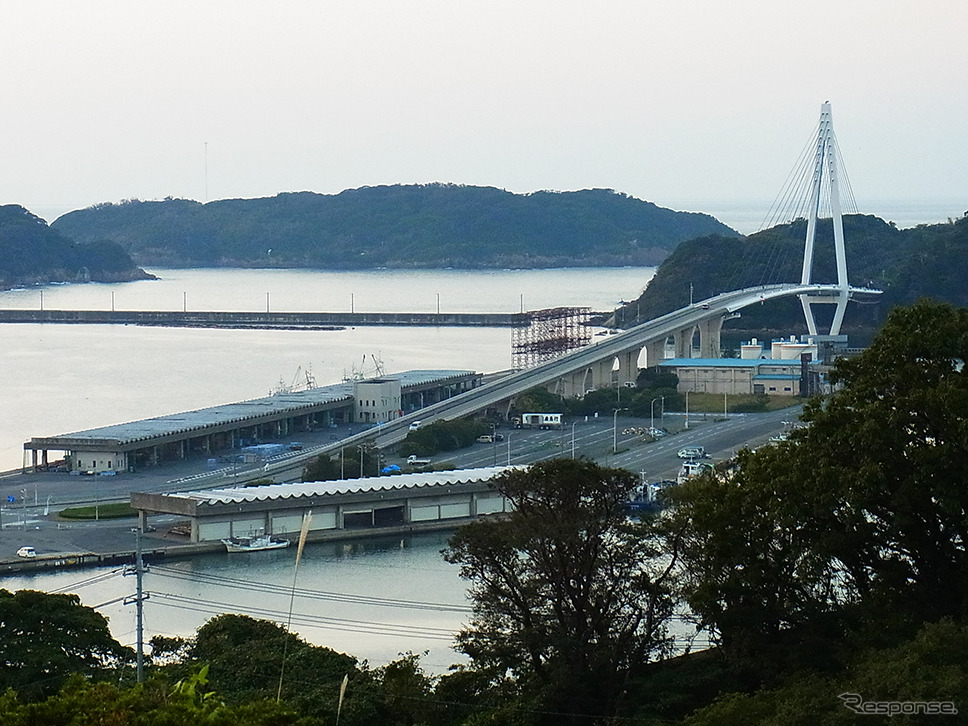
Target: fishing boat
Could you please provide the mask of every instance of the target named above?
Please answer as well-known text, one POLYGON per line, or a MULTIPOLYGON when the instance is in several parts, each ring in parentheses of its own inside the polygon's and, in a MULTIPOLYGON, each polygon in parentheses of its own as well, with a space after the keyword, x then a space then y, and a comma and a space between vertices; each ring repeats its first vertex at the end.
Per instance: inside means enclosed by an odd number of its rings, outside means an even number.
POLYGON ((290 545, 290 541, 286 539, 278 539, 263 533, 259 533, 245 537, 233 537, 221 539, 221 542, 225 545, 228 552, 247 552, 285 548, 290 545))

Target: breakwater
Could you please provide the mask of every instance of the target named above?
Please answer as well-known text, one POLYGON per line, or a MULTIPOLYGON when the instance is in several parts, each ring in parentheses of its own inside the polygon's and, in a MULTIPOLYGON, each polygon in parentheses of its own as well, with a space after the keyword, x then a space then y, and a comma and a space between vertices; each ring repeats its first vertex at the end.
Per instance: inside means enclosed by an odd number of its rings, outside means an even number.
POLYGON ((470 327, 526 327, 530 321, 529 313, 451 313, 387 312, 273 312, 177 311, 77 310, 0 309, 0 323, 96 324, 103 325, 107 324, 173 327, 286 329, 333 329, 362 326, 470 327))

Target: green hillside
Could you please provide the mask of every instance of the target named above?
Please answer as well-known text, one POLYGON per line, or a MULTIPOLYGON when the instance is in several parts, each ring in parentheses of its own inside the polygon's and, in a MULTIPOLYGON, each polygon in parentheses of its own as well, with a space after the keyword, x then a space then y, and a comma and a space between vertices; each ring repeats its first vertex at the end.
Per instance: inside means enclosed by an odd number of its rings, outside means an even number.
MULTIPOLYGON (((960 306, 968 306, 968 216, 952 222, 900 230, 878 218, 867 215, 851 215, 844 218, 845 241, 849 280, 853 285, 872 287, 885 291, 874 301, 849 305, 844 323, 845 332, 878 329, 892 307, 911 304, 924 296, 960 306)), ((617 312, 617 322, 624 328, 689 304, 691 284, 693 299, 697 301, 726 291, 770 283, 799 281, 801 272, 806 221, 800 220, 746 237, 705 236, 684 242, 663 262, 641 297, 617 312)), ((806 332, 799 300, 790 297, 743 310, 740 318, 728 321, 723 329, 798 334, 806 332)), ((828 218, 818 224, 813 281, 835 282, 832 223, 828 218)), ((834 306, 822 306, 814 310, 832 314, 834 306)))
POLYGON ((299 267, 330 269, 403 268, 516 268, 657 265, 682 241, 704 235, 736 236, 735 232, 709 215, 674 211, 609 190, 515 194, 497 188, 434 184, 426 185, 363 187, 331 196, 307 192, 281 194, 271 198, 223 200, 205 204, 184 200, 104 204, 65 215, 54 222, 54 228, 78 241, 108 240, 119 244, 141 265, 200 266, 299 267))
POLYGON ((47 225, 45 221, 18 205, 2 205, 0 209, 0 289, 39 283, 77 281, 113 282, 153 278, 133 263, 131 257, 116 243, 99 240, 81 244, 69 239, 47 225))

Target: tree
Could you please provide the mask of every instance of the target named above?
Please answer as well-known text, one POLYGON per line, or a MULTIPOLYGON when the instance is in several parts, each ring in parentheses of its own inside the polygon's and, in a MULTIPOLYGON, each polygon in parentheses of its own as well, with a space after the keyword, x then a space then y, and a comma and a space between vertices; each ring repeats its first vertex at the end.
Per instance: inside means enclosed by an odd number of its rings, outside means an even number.
POLYGON ((104 682, 92 683, 79 674, 70 678, 59 692, 40 702, 23 703, 12 690, 0 697, 0 721, 6 726, 34 726, 38 724, 69 724, 73 726, 101 726, 105 724, 132 726, 193 726, 198 723, 213 726, 310 726, 316 722, 299 716, 286 708, 268 700, 253 701, 233 706, 223 703, 216 692, 207 689, 206 668, 202 668, 171 687, 159 678, 127 688, 104 682))
POLYGON ((667 575, 676 557, 662 558, 646 524, 639 532, 628 527, 623 505, 638 481, 629 471, 601 467, 586 460, 552 460, 500 475, 494 485, 512 504, 508 518, 477 521, 460 529, 450 541, 446 559, 461 566, 461 576, 472 583, 473 616, 470 626, 459 634, 459 648, 473 659, 476 668, 491 673, 497 683, 509 674, 517 678, 524 697, 549 714, 548 723, 588 723, 587 717, 614 714, 628 677, 651 658, 664 653, 667 645, 665 627, 672 605, 667 575))
POLYGON ((123 646, 111 636, 106 618, 94 609, 81 605, 79 596, 71 594, 51 594, 23 589, 14 593, 0 589, 0 685, 15 689, 24 697, 32 699, 55 693, 69 676, 76 673, 92 677, 102 677, 135 660, 133 650, 123 646))
POLYGON ((471 445, 478 436, 490 431, 490 427, 482 421, 470 419, 457 419, 453 420, 439 420, 409 432, 400 449, 402 455, 430 456, 441 452, 452 451, 471 445))
POLYGON ((361 466, 360 458, 363 457, 363 477, 373 477, 379 475, 379 450, 369 446, 362 448, 358 446, 352 446, 342 450, 337 456, 332 457, 325 455, 321 455, 309 461, 303 470, 302 481, 322 481, 360 478, 361 466), (343 458, 342 463, 339 456, 343 458))
MULTIPOLYGON (((834 644, 846 628, 868 627, 868 633, 883 632, 889 622, 908 628, 945 616, 964 618, 968 612, 968 429, 968 311, 923 301, 911 308, 894 310, 881 333, 860 357, 838 361, 830 379, 841 388, 827 399, 809 402, 802 417, 808 426, 795 432, 786 443, 740 455, 736 469, 686 484, 674 495, 679 526, 687 530, 683 562, 690 577, 685 595, 696 614, 721 637, 728 650, 763 669, 776 664, 762 654, 821 637, 834 644)), ((817 656, 829 659, 833 651, 813 649, 817 656)))
POLYGON ((304 715, 335 722, 341 681, 348 674, 350 681, 340 722, 347 726, 377 722, 373 719, 380 700, 375 694, 372 675, 358 668, 356 659, 324 647, 311 645, 273 622, 240 615, 225 614, 211 619, 197 631, 190 653, 190 663, 208 664, 210 684, 228 703, 240 704, 258 700, 276 700, 285 656, 285 668, 281 694, 282 703, 304 715))

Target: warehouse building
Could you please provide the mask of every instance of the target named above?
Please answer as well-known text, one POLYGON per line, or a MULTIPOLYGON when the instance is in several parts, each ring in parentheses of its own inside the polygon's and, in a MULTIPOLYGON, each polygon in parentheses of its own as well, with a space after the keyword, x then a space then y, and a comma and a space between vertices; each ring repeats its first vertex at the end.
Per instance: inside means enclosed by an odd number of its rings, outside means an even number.
POLYGON ((272 535, 294 535, 300 531, 304 515, 310 511, 309 539, 332 539, 378 531, 395 532, 451 528, 480 516, 508 512, 508 501, 490 485, 494 478, 512 467, 488 467, 440 472, 416 473, 333 481, 278 484, 165 494, 131 493, 131 507, 138 510, 142 529, 148 529, 152 515, 173 515, 186 518, 192 543, 214 542, 231 537, 249 537, 256 533, 272 535))
POLYGON ((48 469, 51 451, 64 455, 65 466, 73 473, 111 474, 132 471, 194 456, 214 456, 246 446, 295 437, 300 433, 351 423, 382 423, 475 388, 482 383, 482 374, 464 370, 415 370, 368 380, 352 381, 295 392, 282 392, 272 396, 49 437, 35 437, 24 444, 25 454, 31 452, 31 470, 48 469))

